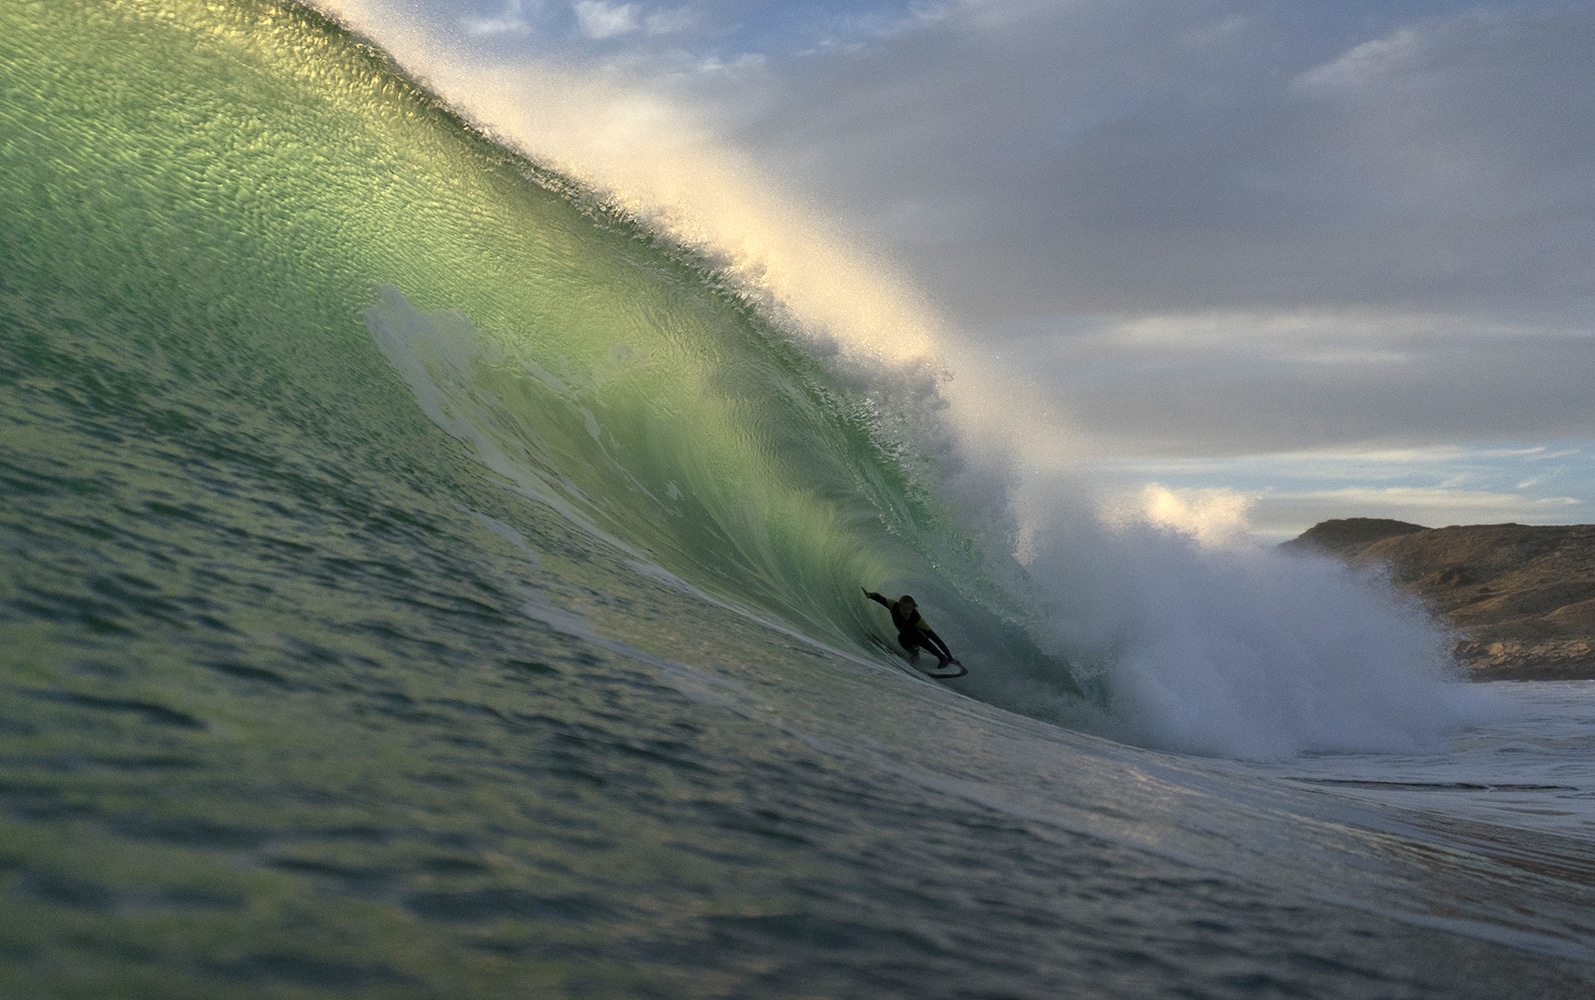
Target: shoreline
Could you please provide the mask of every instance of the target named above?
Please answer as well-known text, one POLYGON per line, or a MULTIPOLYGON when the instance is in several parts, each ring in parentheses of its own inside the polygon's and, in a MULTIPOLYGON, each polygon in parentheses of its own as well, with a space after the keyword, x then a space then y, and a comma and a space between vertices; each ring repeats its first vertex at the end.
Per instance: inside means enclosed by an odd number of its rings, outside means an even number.
POLYGON ((1469 681, 1595 680, 1595 525, 1530 526, 1515 524, 1428 527, 1388 519, 1350 518, 1324 521, 1280 546, 1285 551, 1334 555, 1353 567, 1384 573, 1396 592, 1417 598, 1454 637, 1450 653, 1469 681))

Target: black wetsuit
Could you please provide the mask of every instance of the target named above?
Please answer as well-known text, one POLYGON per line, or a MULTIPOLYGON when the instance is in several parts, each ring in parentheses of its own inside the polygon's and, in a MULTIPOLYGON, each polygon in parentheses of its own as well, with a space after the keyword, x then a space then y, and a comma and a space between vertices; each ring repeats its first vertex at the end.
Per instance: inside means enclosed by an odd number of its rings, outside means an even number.
POLYGON ((866 591, 866 597, 887 607, 890 611, 893 623, 898 632, 897 638, 899 643, 911 656, 916 655, 920 648, 926 649, 936 656, 942 665, 955 660, 944 641, 930 628, 918 611, 917 607, 905 610, 901 601, 888 599, 877 593, 866 591))

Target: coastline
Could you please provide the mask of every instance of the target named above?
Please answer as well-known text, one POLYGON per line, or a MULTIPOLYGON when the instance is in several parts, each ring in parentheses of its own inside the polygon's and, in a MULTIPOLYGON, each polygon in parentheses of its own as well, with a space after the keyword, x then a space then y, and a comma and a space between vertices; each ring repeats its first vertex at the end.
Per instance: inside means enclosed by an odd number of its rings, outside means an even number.
POLYGON ((1286 550, 1332 554, 1353 566, 1384 571, 1398 592, 1414 596, 1455 634, 1451 654, 1472 680, 1595 680, 1595 525, 1528 526, 1517 524, 1454 526, 1435 528, 1386 519, 1350 518, 1324 521, 1280 547, 1286 550))

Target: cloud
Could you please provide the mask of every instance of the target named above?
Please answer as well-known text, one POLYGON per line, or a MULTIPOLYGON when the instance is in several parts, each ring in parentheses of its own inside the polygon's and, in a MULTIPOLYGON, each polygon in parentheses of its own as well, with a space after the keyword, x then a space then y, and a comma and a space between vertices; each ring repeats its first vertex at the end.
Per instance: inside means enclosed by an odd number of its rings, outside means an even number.
POLYGON ((1595 458, 1585 449, 1557 445, 1487 447, 1441 446, 1376 450, 1326 450, 1247 455, 1229 458, 1113 458, 1096 463, 1096 475, 1119 496, 1141 496, 1149 480, 1179 496, 1204 494, 1215 480, 1229 484, 1226 488, 1249 500, 1247 530, 1254 535, 1278 539, 1292 536, 1325 518, 1356 516, 1389 517, 1431 526, 1478 522, 1561 523, 1595 518, 1588 485, 1595 477, 1595 458))
POLYGON ((1356 444, 1365 449, 1453 441, 1522 440, 1581 437, 1595 426, 1595 393, 1590 393, 1585 374, 1595 368, 1595 337, 1576 328, 1496 323, 1482 317, 1359 313, 1347 315, 1323 314, 1149 316, 1102 324, 1069 337, 1034 336, 1017 342, 1035 379, 1054 388, 1056 410, 1108 452, 1217 455, 1356 444))
POLYGON ((477 37, 508 35, 526 35, 532 30, 525 11, 523 0, 504 0, 503 7, 497 15, 486 17, 467 17, 462 20, 462 26, 467 35, 477 37))
POLYGON ((690 81, 685 92, 767 168, 879 234, 968 334, 965 348, 1021 365, 1064 421, 1086 430, 1101 451, 1219 456, 1298 449, 1581 436, 1595 425, 1595 397, 1585 379, 1595 355, 1595 131, 1579 124, 1595 121, 1595 10, 1521 5, 1485 13, 1427 5, 1428 16, 1400 24, 1365 4, 1343 18, 1236 0, 1187 4, 1081 0, 1072 3, 956 4, 864 49, 817 53, 690 81))
POLYGON ((1410 70, 1422 61, 1419 53, 1424 46, 1423 37, 1415 29, 1403 28, 1386 37, 1373 40, 1357 46, 1327 63, 1302 73, 1291 83, 1304 89, 1355 91, 1410 70))
POLYGON ((615 5, 601 0, 577 0, 573 7, 582 33, 590 39, 602 40, 638 31, 643 25, 634 4, 615 5))
MULTIPOLYGON (((979 324, 1054 313, 1358 304, 1412 307, 1568 305, 1569 291, 1583 304, 1589 266, 1576 249, 1589 224, 1561 224, 1595 207, 1595 131, 1568 126, 1595 119, 1595 94, 1584 82, 1595 57, 1591 14, 1452 18, 1406 27, 1325 58, 1301 50, 1260 4, 1082 3, 1017 5, 963 4, 864 51, 819 55, 722 84, 759 91, 724 103, 742 141, 775 170, 828 194, 891 233, 966 317, 979 324)), ((703 90, 711 105, 725 95, 703 90)))
POLYGON ((596 41, 604 41, 638 33, 655 36, 676 34, 690 28, 699 18, 699 12, 689 6, 667 9, 656 9, 643 12, 636 3, 615 4, 600 0, 577 0, 572 6, 581 35, 596 41))
POLYGON ((684 6, 679 8, 650 11, 644 20, 645 30, 651 35, 669 35, 685 31, 698 21, 700 15, 692 7, 684 6))

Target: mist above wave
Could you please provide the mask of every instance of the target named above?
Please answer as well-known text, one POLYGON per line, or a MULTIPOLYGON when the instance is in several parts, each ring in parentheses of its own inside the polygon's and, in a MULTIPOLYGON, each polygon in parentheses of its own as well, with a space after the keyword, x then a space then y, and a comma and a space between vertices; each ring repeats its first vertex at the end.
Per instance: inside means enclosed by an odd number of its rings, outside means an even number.
POLYGON ((1146 517, 1108 521, 1086 506, 1089 487, 1059 485, 1033 534, 1027 569, 1040 603, 1037 625, 1047 643, 1066 654, 1102 693, 1108 713, 1084 720, 1091 727, 1138 744, 1207 755, 1273 760, 1306 752, 1397 752, 1428 748, 1500 713, 1497 698, 1462 681, 1448 653, 1448 637, 1420 604, 1398 595, 1378 573, 1354 571, 1335 559, 1282 552, 1235 536, 1218 542, 1146 517))

